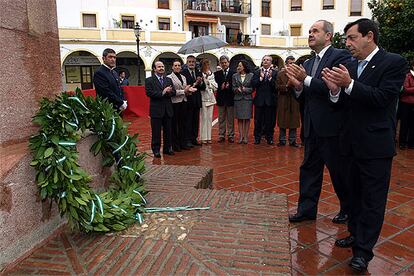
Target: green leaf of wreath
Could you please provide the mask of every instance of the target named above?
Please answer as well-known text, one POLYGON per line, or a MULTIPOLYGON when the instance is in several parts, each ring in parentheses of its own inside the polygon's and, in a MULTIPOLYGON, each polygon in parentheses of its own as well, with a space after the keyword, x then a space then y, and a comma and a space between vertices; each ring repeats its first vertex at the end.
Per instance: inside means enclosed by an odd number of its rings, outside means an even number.
POLYGON ((44 158, 48 158, 49 157, 53 154, 54 150, 53 148, 48 148, 44 153, 44 158))
POLYGON ((40 126, 39 133, 31 138, 29 146, 33 154, 33 159, 30 164, 37 170, 36 179, 42 200, 49 199, 57 203, 61 216, 66 215, 70 227, 86 232, 94 231, 99 232, 118 231, 123 230, 136 221, 136 214, 143 211, 146 202, 144 198, 145 194, 144 183, 140 177, 144 172, 144 154, 137 154, 137 135, 129 136, 127 132, 127 126, 115 111, 110 103, 99 98, 84 98, 80 90, 77 90, 74 95, 64 93, 52 100, 42 99, 40 105, 40 109, 32 121, 40 126), (88 184, 92 178, 77 164, 78 153, 75 147, 85 129, 89 129, 98 136, 98 141, 90 148, 94 155, 103 153, 103 166, 111 166, 115 163, 117 164, 113 174, 110 178, 111 186, 109 190, 99 194, 91 190, 88 184), (112 153, 116 153, 118 159, 116 163, 112 153), (109 136, 111 141, 106 141, 109 136))

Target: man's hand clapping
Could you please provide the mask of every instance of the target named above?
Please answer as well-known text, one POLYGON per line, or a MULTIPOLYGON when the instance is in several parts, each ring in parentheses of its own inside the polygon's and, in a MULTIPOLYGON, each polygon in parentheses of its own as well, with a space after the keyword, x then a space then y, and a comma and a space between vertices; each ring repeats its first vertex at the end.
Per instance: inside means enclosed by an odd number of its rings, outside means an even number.
POLYGON ((202 77, 198 76, 196 79, 196 83, 195 81, 194 85, 198 85, 201 84, 202 80, 202 77))
POLYGON ((340 64, 339 67, 334 67, 331 69, 326 68, 323 70, 325 79, 324 80, 326 84, 325 78, 328 81, 334 83, 339 87, 347 87, 351 84, 352 80, 347 69, 344 65, 340 64))
POLYGON ((303 82, 307 76, 307 74, 305 68, 301 65, 299 66, 293 63, 286 66, 287 74, 293 77, 300 82, 303 82))
POLYGON ((171 85, 169 86, 164 88, 163 93, 163 95, 171 93, 173 90, 171 85))

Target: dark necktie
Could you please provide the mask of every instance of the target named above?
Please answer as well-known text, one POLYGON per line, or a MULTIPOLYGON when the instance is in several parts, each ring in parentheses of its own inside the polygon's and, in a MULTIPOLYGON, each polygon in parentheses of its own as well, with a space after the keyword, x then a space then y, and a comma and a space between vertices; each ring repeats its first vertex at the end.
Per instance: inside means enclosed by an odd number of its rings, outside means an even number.
POLYGON ((114 78, 117 82, 119 82, 116 72, 113 70, 111 70, 111 73, 114 78))
POLYGON ((227 70, 225 70, 224 73, 224 79, 226 79, 227 75, 227 70))
POLYGON ((311 74, 312 77, 315 77, 319 64, 321 59, 319 55, 316 55, 314 63, 312 67, 311 74))
POLYGON ((164 82, 163 77, 160 77, 159 80, 162 87, 163 87, 164 82))
POLYGON ((192 79, 193 78, 195 80, 196 80, 195 73, 193 69, 191 72, 192 79))

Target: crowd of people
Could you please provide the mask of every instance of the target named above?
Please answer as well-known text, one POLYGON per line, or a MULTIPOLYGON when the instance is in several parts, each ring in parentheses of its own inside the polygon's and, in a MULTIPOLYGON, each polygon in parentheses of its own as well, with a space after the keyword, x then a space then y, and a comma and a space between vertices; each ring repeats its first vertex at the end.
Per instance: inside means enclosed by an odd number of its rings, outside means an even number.
MULTIPOLYGON (((221 56, 219 60, 219 69, 213 72, 209 60, 205 59, 201 61, 200 71, 196 65, 196 58, 191 55, 187 57, 185 66, 182 65, 180 60, 175 60, 172 67, 173 71, 170 75, 164 77, 165 71, 164 65, 160 60, 154 63, 154 75, 146 79, 146 94, 150 99, 150 109, 166 109, 168 104, 172 106, 173 113, 162 113, 162 118, 151 117, 151 121, 155 119, 163 119, 169 126, 163 128, 163 153, 169 155, 198 146, 212 143, 212 135, 213 111, 216 104, 218 112, 218 143, 224 143, 227 138, 228 143, 234 143, 247 144, 250 125, 250 121, 254 116, 254 144, 260 144, 263 136, 269 145, 274 145, 274 135, 277 116, 280 129, 280 133, 278 146, 285 146, 287 140, 286 135, 289 130, 288 142, 290 146, 299 147, 296 138, 296 129, 300 127, 300 120, 299 101, 294 97, 293 85, 289 83, 285 68, 279 73, 272 65, 272 57, 266 54, 262 60, 262 66, 253 72, 250 72, 247 62, 242 60, 238 63, 235 71, 230 68, 230 59, 226 56, 221 56), (172 84, 163 81, 154 84, 155 79, 168 78, 172 80, 172 84), (235 135, 235 120, 237 120, 238 130, 238 135, 235 135), (157 88, 157 93, 154 94, 153 90, 157 88)), ((160 157, 160 136, 152 134, 152 150, 155 157, 160 157)), ((292 64, 296 59, 290 55, 286 60, 286 64, 292 64)), ((153 130, 158 134, 160 125, 156 124, 153 130)))
MULTIPOLYGON (((324 168, 328 169, 333 186, 340 203, 340 212, 333 218, 332 223, 348 223, 348 237, 337 239, 335 245, 339 247, 351 247, 353 256, 349 264, 355 271, 365 271, 374 255, 373 249, 379 237, 383 223, 395 148, 397 121, 397 103, 399 98, 399 117, 401 121, 399 144, 401 149, 414 148, 414 62, 408 70, 406 60, 399 55, 387 52, 378 46, 379 27, 371 19, 360 19, 345 26, 347 50, 332 47, 333 24, 325 20, 318 20, 309 29, 308 44, 315 54, 301 65, 296 64, 294 57, 287 57, 285 67, 279 71, 272 66, 272 57, 268 55, 263 56, 261 67, 251 73, 246 62, 240 60, 235 71, 230 69, 228 56, 220 56, 220 69, 213 73, 208 60, 201 61, 201 71, 196 67, 196 58, 191 55, 187 57, 185 70, 178 59, 173 64, 173 72, 166 77, 164 64, 158 60, 153 65, 154 74, 145 81, 146 94, 150 99, 150 111, 152 135, 151 147, 155 157, 161 157, 161 132, 163 137, 163 154, 174 155, 175 151, 188 150, 195 146, 212 143, 211 135, 214 104, 218 106, 219 142, 235 143, 234 119, 237 119, 239 133, 237 143, 247 145, 250 121, 254 117, 254 144, 260 144, 263 136, 269 145, 274 145, 274 130, 277 122, 280 129, 278 146, 298 147, 296 134, 297 127, 302 126, 301 134, 304 147, 304 158, 299 170, 299 199, 296 213, 289 216, 289 222, 294 223, 317 219, 318 202, 321 192, 324 168)), ((93 77, 98 96, 108 98, 120 112, 127 106, 120 93, 120 84, 113 70, 115 51, 106 49, 103 56, 104 63, 93 77)))

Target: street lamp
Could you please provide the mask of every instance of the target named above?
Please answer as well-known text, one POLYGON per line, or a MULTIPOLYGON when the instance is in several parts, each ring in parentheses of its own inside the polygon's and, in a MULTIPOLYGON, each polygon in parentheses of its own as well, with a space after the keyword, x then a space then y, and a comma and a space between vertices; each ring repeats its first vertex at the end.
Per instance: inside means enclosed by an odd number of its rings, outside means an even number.
POLYGON ((137 21, 134 27, 134 33, 136 38, 137 48, 137 61, 138 69, 137 67, 138 77, 138 85, 142 84, 141 83, 140 70, 140 56, 139 51, 140 35, 140 31, 142 30, 138 22, 137 21))

